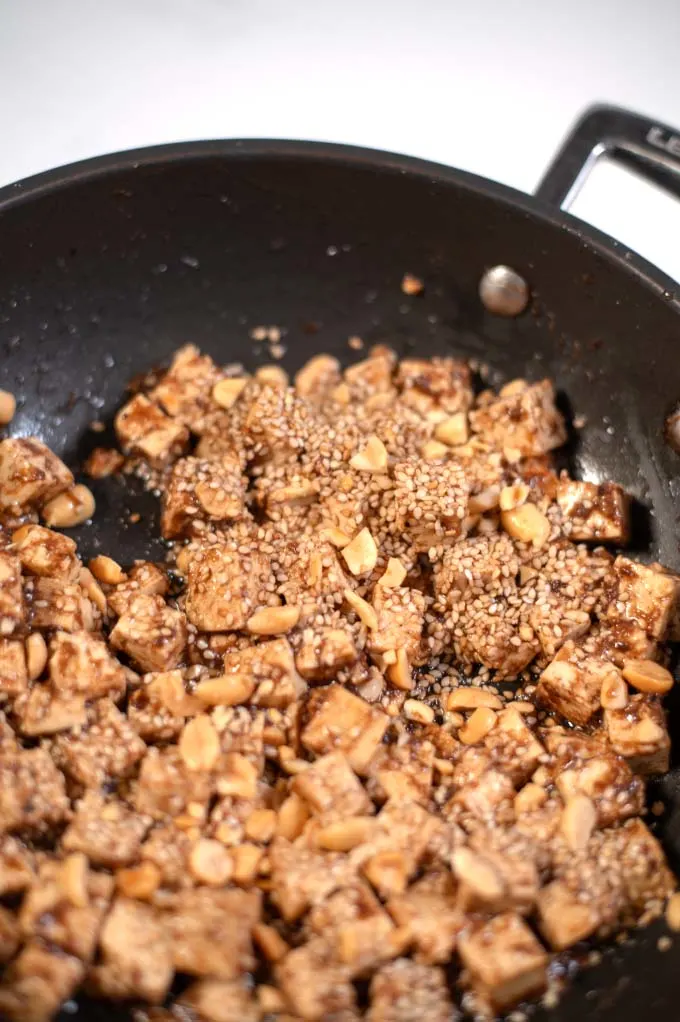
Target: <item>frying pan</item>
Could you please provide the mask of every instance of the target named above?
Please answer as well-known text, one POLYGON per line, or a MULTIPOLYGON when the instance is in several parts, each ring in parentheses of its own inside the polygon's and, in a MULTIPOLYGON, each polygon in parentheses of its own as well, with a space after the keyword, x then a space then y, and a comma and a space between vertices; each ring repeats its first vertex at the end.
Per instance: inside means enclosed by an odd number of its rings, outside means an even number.
MULTIPOLYGON (((664 418, 680 398, 680 302, 674 282, 631 252, 560 210, 599 151, 616 150, 649 176, 678 192, 680 141, 670 128, 612 108, 597 107, 580 120, 533 198, 467 173, 403 156, 336 145, 270 141, 213 141, 164 146, 109 156, 56 170, 0 190, 0 384, 21 399, 11 433, 39 436, 74 466, 111 435, 90 430, 93 419, 109 424, 131 377, 167 359, 180 344, 193 341, 222 363, 236 361, 249 368, 272 359, 250 339, 249 330, 260 323, 285 327, 283 367, 294 372, 313 352, 327 351, 348 362, 350 334, 428 356, 444 350, 485 362, 493 384, 515 376, 555 378, 566 411, 584 417, 586 426, 573 436, 566 456, 585 478, 618 480, 637 498, 635 542, 642 553, 680 569, 676 505, 680 489, 680 458, 664 443, 664 418), (478 298, 478 284, 486 268, 507 263, 531 285, 531 308, 513 320, 490 315, 478 298), (399 288, 406 270, 425 278, 425 295, 408 299, 399 288)), ((601 966, 579 971, 559 1006, 536 1018, 637 1022, 642 1013, 676 1019, 680 980, 680 946, 663 955, 656 947, 662 923, 605 953, 601 966)), ((162 557, 154 499, 113 478, 94 484, 99 513, 76 537, 88 556, 101 550, 125 562, 141 556, 162 557)), ((673 772, 652 793, 669 805, 658 830, 675 868, 680 868, 680 774, 673 772)), ((128 1020, 128 1008, 80 1001, 76 1019, 128 1020)), ((567 958, 558 968, 575 971, 567 958)))

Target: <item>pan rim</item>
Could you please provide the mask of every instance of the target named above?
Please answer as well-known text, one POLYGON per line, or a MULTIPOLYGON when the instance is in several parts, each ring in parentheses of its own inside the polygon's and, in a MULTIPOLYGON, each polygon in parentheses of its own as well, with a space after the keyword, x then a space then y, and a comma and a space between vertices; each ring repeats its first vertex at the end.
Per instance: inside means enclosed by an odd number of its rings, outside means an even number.
POLYGON ((244 138, 179 141, 111 152, 58 166, 0 187, 0 214, 46 195, 124 171, 132 171, 141 167, 164 167, 195 160, 220 158, 228 162, 246 159, 297 159, 406 175, 427 180, 433 185, 456 186, 473 193, 498 200, 521 214, 562 230, 575 238, 581 245, 622 270, 680 315, 680 284, 655 265, 621 242, 568 212, 556 208, 539 198, 489 178, 444 164, 392 151, 332 142, 265 138, 244 138))

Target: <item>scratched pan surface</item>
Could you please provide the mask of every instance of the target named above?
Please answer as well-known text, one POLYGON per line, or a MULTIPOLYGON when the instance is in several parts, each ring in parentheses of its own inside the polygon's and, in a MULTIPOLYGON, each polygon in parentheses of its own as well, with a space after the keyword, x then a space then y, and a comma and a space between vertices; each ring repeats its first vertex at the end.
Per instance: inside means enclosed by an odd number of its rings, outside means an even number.
MULTIPOLYGON (((176 347, 191 340, 221 362, 239 361, 250 367, 271 359, 248 339, 249 327, 274 323, 286 328, 284 367, 293 371, 314 352, 328 351, 348 361, 347 337, 354 334, 423 355, 444 352, 481 359, 490 365, 494 383, 515 376, 555 378, 566 410, 585 416, 586 424, 567 454, 587 479, 617 479, 637 496, 636 545, 644 552, 680 569, 676 505, 680 484, 680 460, 663 442, 663 420, 680 396, 680 310, 665 281, 640 262, 626 263, 592 233, 584 237, 577 222, 507 189, 449 169, 379 153, 294 143, 201 143, 127 154, 57 171, 0 192, 0 384, 21 398, 12 433, 38 435, 76 467, 91 447, 107 441, 87 428, 95 418, 109 423, 131 376, 167 359, 176 347), (483 312, 475 290, 483 269, 503 261, 530 280, 535 298, 531 310, 518 320, 498 320, 483 312), (425 295, 407 299, 398 286, 405 270, 426 278, 425 295)), ((607 954, 601 966, 581 972, 558 1007, 544 1016, 560 1022, 583 1019, 638 1022, 642 1012, 675 1019, 680 988, 680 945, 663 955, 656 949, 660 927, 607 954)), ((157 523, 155 500, 111 480, 96 484, 98 515, 77 537, 88 553, 102 550, 123 561, 162 553, 162 544, 149 538, 157 523), (132 510, 143 515, 139 525, 128 522, 132 510)), ((680 867, 680 794, 674 773, 659 786, 670 807, 658 830, 676 867, 680 867)), ((71 1007, 82 1021, 128 1019, 128 1009, 83 1001, 71 1007)))

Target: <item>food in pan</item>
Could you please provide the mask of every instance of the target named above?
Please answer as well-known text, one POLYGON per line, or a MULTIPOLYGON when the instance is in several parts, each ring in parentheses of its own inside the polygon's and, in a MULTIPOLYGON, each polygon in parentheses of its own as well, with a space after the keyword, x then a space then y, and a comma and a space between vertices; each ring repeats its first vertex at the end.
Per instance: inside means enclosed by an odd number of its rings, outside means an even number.
POLYGON ((390 1022, 446 1022, 457 1003, 492 1016, 560 989, 554 956, 660 916, 676 887, 662 850, 645 820, 645 780, 667 770, 670 744, 662 701, 673 684, 666 643, 676 634, 680 579, 658 564, 644 565, 619 552, 629 537, 629 498, 614 482, 580 482, 556 470, 550 457, 568 436, 550 381, 513 380, 498 391, 475 389, 470 366, 452 358, 403 358, 380 346, 345 370, 330 356, 314 356, 290 382, 280 366, 265 366, 250 376, 185 346, 167 371, 144 379, 115 418, 119 450, 95 449, 85 465, 91 478, 133 472, 161 496, 160 528, 169 550, 163 564, 98 556, 85 565, 66 530, 95 514, 93 493, 39 440, 16 437, 0 441, 0 685, 5 705, 0 724, 0 1017, 16 1022, 45 1022, 82 988, 102 998, 138 1002, 157 1021, 244 1022, 261 1019, 390 1022))

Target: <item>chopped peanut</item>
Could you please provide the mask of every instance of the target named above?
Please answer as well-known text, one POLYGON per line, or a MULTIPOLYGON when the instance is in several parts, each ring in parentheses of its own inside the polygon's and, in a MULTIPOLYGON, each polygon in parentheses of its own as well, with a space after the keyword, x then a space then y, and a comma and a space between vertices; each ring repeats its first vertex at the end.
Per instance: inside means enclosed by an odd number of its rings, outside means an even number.
POLYGON ((575 852, 581 852, 585 850, 596 823, 596 811, 592 802, 586 795, 578 793, 571 797, 562 813, 561 822, 561 830, 570 848, 575 852))
POLYGON ((494 727, 496 723, 496 713, 491 709, 484 706, 479 706, 472 714, 464 726, 458 732, 458 737, 460 741, 467 745, 472 745, 481 741, 494 727))
POLYGON ((503 527, 511 537, 525 543, 531 543, 534 547, 539 548, 543 546, 550 536, 551 528, 549 521, 535 504, 523 504, 519 506, 501 513, 501 520, 503 527))
POLYGON ((180 736, 179 743, 179 750, 182 758, 188 767, 193 770, 211 770, 216 763, 220 750, 219 738, 211 719, 205 715, 199 715, 187 723, 180 736))
POLYGON ((470 686, 468 687, 460 687, 454 690, 449 694, 447 702, 447 709, 452 711, 463 710, 473 710, 479 707, 486 707, 495 710, 501 710, 504 704, 500 697, 489 691, 476 687, 470 686))
POLYGON ((4 426, 9 424, 14 417, 16 410, 16 400, 13 394, 4 390, 0 390, 0 425, 4 426))
POLYGON ((343 594, 346 601, 355 612, 365 626, 369 629, 375 631, 378 626, 377 614, 373 607, 365 600, 353 591, 349 589, 344 589, 343 594))
POLYGON ((427 704, 419 700, 413 699, 407 699, 404 704, 403 711, 406 717, 410 720, 418 723, 427 724, 433 723, 435 716, 433 708, 427 704))
POLYGON ((407 572, 401 561, 397 558, 389 557, 387 565, 384 573, 379 580, 379 584, 386 588, 396 588, 400 587, 406 578, 407 572))
POLYGON ((26 640, 26 659, 28 676, 31 681, 37 680, 45 669, 48 657, 48 652, 45 640, 41 633, 33 632, 26 640))
POLYGON ((256 686, 255 679, 250 675, 236 673, 223 675, 200 682, 194 690, 194 695, 203 703, 210 706, 233 706, 245 703, 251 698, 256 686))
POLYGON ((467 417, 464 412, 459 412, 445 419, 436 425, 434 432, 434 438, 449 447, 458 446, 467 443, 469 435, 467 417))
POLYGON ((242 377, 235 377, 233 378, 225 378, 217 382, 213 388, 212 392, 212 396, 216 403, 224 409, 231 409, 243 391, 247 384, 247 379, 242 377))
POLYGON ((369 840, 374 821, 372 817, 349 817, 328 825, 316 833, 315 838, 317 846, 329 851, 346 852, 369 840))
POLYGON ((70 528, 82 524, 94 516, 95 504, 94 496, 88 488, 80 483, 59 494, 43 505, 41 515, 47 526, 51 528, 70 528))
POLYGON ((88 567, 96 579, 100 582, 113 585, 117 585, 127 580, 127 576, 118 563, 111 558, 104 555, 99 555, 90 561, 88 567))
POLYGON ((189 857, 189 868, 196 880, 209 886, 220 887, 226 884, 231 876, 233 868, 232 858, 221 843, 215 840, 201 838, 193 845, 189 857))
POLYGON ((377 561, 378 551, 376 544, 369 530, 364 527, 349 544, 342 549, 342 556, 352 574, 356 576, 368 573, 374 568, 377 561))
POLYGON ((350 459, 350 466, 356 470, 374 473, 383 473, 387 470, 388 460, 388 456, 387 451, 383 443, 377 436, 373 435, 368 440, 365 447, 350 459))
POLYGON ((612 710, 619 710, 624 708, 628 701, 628 690, 622 676, 616 671, 613 671, 603 679, 600 696, 600 703, 603 709, 612 710))
POLYGON ((256 635, 274 635, 283 634, 294 628, 300 617, 300 607, 284 606, 282 607, 268 607, 258 611, 250 617, 246 623, 247 630, 256 635))
POLYGON ((672 674, 658 663, 646 660, 631 660, 625 661, 622 671, 623 676, 633 687, 642 692, 650 694, 665 694, 673 687, 674 681, 672 674))

